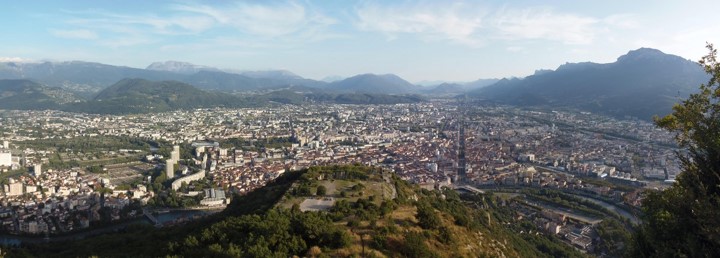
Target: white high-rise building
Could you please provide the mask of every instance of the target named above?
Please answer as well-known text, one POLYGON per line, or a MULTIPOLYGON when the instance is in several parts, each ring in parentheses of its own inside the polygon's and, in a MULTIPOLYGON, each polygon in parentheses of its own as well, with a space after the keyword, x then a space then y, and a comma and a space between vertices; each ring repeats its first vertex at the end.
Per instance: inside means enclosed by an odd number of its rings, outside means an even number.
POLYGON ((39 163, 38 163, 34 165, 33 170, 35 177, 38 177, 42 175, 42 165, 39 163))
POLYGON ((12 154, 8 151, 0 151, 0 166, 4 166, 9 167, 12 165, 12 154))
POLYGON ((166 161, 166 175, 168 179, 174 178, 174 171, 175 173, 174 165, 176 162, 175 160, 169 159, 167 160, 166 161))
POLYGON ((171 158, 172 160, 179 161, 180 159, 180 146, 176 145, 173 146, 173 151, 171 153, 171 158))
POLYGON ((3 142, 3 148, 7 150, 9 150, 9 141, 5 140, 3 142))
POLYGON ((203 154, 203 159, 201 165, 201 167, 204 171, 207 167, 208 163, 208 159, 209 153, 204 155, 203 154))

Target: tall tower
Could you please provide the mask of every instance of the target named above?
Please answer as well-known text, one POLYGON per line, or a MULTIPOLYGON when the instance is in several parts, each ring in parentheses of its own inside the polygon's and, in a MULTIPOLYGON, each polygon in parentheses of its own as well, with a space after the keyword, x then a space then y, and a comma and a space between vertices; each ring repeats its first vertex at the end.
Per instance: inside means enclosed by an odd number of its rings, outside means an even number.
POLYGON ((202 169, 206 169, 208 168, 208 164, 209 164, 208 158, 210 155, 209 153, 205 153, 203 156, 202 165, 201 163, 202 169))
POLYGON ((173 151, 171 153, 171 158, 172 160, 179 161, 180 159, 180 146, 176 145, 173 146, 173 151))
POLYGON ((174 168, 176 161, 172 159, 168 159, 167 161, 166 159, 166 175, 168 179, 174 178, 175 169, 174 168))
POLYGON ((5 140, 3 142, 3 148, 7 150, 9 150, 9 141, 5 140))
POLYGON ((37 164, 34 164, 33 170, 35 177, 38 177, 42 175, 42 165, 39 163, 35 163, 37 164))

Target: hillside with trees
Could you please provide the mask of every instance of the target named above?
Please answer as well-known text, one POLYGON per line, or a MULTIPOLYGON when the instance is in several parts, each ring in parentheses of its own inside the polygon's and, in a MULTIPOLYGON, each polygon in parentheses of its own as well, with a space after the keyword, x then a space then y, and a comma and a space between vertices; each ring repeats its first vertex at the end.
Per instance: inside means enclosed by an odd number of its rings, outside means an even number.
POLYGON ((312 168, 286 173, 264 187, 243 196, 236 196, 225 211, 202 220, 174 228, 156 229, 150 226, 136 225, 125 228, 121 232, 68 242, 54 242, 43 244, 29 244, 9 251, 12 257, 118 257, 160 257, 164 256, 189 257, 285 257, 296 256, 319 257, 483 257, 583 257, 582 253, 552 238, 539 234, 515 234, 505 225, 513 220, 513 212, 499 203, 492 195, 462 195, 450 189, 431 191, 422 189, 397 178, 379 168, 356 165, 337 165, 312 168), (335 203, 323 211, 302 211, 300 206, 292 202, 298 198, 335 198, 335 203), (393 190, 394 194, 380 194, 372 189, 393 190), (335 187, 317 187, 335 182, 335 187))
POLYGON ((64 104, 78 101, 82 98, 80 98, 71 93, 59 88, 48 87, 29 80, 19 79, 15 80, 9 79, 4 80, 0 80, 0 109, 14 109, 18 110, 41 109, 58 109, 64 104))
POLYGON ((174 81, 150 81, 142 79, 124 79, 98 93, 92 100, 67 106, 65 110, 91 113, 122 114, 157 112, 162 112, 180 109, 207 108, 212 107, 238 107, 251 106, 248 101, 232 95, 202 91, 188 84, 174 81))

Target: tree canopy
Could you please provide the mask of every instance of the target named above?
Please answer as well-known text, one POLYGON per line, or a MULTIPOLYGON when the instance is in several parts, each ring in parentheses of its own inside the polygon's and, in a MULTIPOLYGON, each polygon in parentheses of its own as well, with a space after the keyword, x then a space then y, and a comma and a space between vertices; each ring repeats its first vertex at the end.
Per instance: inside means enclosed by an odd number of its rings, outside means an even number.
POLYGON ((693 94, 687 99, 673 107, 673 113, 661 118, 655 118, 657 126, 674 133, 677 141, 682 150, 677 153, 683 171, 676 179, 676 183, 667 190, 650 192, 643 202, 644 222, 636 232, 630 254, 637 257, 708 257, 720 253, 720 221, 716 218, 720 210, 720 65, 717 59, 717 51, 712 44, 707 44, 709 53, 700 60, 700 64, 711 77, 707 84, 701 84, 699 93, 693 94))

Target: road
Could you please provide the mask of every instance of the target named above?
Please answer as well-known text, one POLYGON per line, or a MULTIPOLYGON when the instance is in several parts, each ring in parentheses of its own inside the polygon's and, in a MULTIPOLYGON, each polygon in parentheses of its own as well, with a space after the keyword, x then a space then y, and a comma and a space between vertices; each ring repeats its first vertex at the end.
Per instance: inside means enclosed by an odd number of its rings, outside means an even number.
POLYGON ((537 207, 543 210, 552 210, 552 211, 566 216, 582 222, 594 225, 599 223, 603 220, 578 214, 572 212, 572 210, 567 209, 563 209, 547 205, 529 201, 525 201, 525 203, 531 206, 537 207))
MULTIPOLYGON (((640 223, 639 218, 626 210, 621 208, 616 205, 597 199, 574 193, 566 191, 563 191, 563 193, 571 195, 578 198, 592 202, 596 204, 600 205, 606 209, 619 215, 627 219, 632 223, 636 225, 640 223)), ((508 186, 494 185, 492 186, 478 187, 487 191, 492 191, 496 189, 515 189, 520 190, 526 187, 513 186, 508 186)), ((527 187, 533 189, 538 189, 540 188, 534 187, 527 187)))

